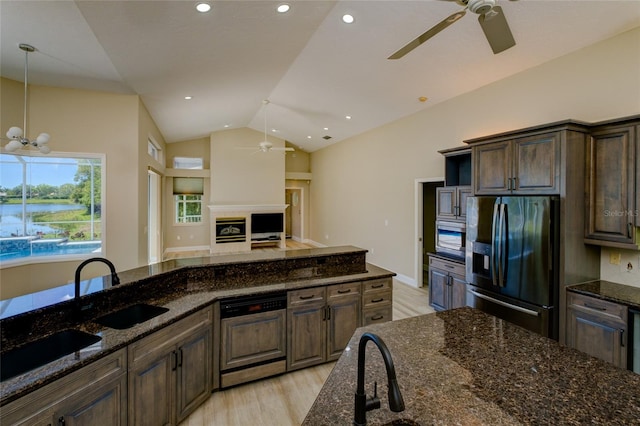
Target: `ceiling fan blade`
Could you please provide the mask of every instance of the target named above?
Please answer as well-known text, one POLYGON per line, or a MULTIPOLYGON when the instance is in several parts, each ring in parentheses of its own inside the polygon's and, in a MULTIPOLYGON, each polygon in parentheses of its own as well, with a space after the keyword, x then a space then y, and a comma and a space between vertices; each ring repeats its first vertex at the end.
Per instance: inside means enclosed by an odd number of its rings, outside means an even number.
POLYGON ((268 151, 284 151, 291 152, 295 151, 295 149, 290 147, 273 147, 268 149, 270 150, 268 151))
POLYGON ((500 6, 494 6, 491 12, 479 16, 478 20, 492 49, 494 54, 499 53, 512 47, 516 44, 504 14, 500 6))
POLYGON ((387 59, 399 59, 425 42, 464 16, 467 10, 462 10, 449 16, 413 40, 393 54, 387 59))

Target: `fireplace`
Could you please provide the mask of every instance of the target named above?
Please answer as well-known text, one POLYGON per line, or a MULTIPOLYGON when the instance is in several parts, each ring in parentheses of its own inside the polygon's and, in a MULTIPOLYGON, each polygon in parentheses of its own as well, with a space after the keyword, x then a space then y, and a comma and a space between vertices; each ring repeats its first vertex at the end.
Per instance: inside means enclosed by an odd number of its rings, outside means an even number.
POLYGON ((239 205, 223 204, 225 205, 210 205, 211 245, 211 254, 235 253, 250 252, 254 248, 258 249, 267 246, 276 246, 281 249, 286 248, 286 238, 284 230, 284 215, 287 205, 271 204, 239 205))
POLYGON ((240 242, 246 242, 246 217, 216 217, 215 232, 215 240, 217 245, 218 244, 240 242))

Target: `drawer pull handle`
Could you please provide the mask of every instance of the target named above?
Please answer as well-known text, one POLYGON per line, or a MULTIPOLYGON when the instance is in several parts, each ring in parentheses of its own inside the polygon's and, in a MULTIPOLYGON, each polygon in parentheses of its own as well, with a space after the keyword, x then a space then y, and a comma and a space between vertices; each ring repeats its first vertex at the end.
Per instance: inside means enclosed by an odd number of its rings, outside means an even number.
POLYGON ((338 290, 339 295, 340 294, 344 294, 352 292, 351 291, 351 289, 341 289, 343 290, 338 290))
POLYGON ((370 318, 374 321, 376 321, 384 318, 384 315, 377 315, 370 318))
POLYGON ((384 300, 384 298, 379 298, 371 300, 372 303, 376 303, 380 302, 384 300))
POLYGON ((603 311, 607 311, 605 310, 608 308, 599 306, 592 305, 588 303, 584 303, 584 306, 587 308, 603 311))
POLYGON ((624 336, 625 329, 620 329, 620 345, 621 347, 625 347, 624 336))
POLYGON ((445 264, 444 266, 447 268, 452 269, 456 268, 454 266, 445 264))
POLYGON ((371 288, 375 289, 384 287, 384 283, 380 283, 382 284, 376 284, 371 286, 371 288))
POLYGON ((300 296, 298 297, 302 300, 308 300, 314 298, 315 295, 313 293, 312 295, 306 296, 300 296))

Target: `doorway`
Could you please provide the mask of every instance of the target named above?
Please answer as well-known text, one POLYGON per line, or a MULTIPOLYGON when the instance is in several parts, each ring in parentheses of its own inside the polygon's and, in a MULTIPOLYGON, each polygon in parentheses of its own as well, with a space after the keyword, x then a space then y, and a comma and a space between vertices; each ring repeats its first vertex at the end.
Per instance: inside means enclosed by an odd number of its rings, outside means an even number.
POLYGON ((285 212, 285 230, 286 238, 296 241, 303 241, 303 205, 304 207, 303 198, 303 188, 286 187, 285 190, 285 202, 288 206, 285 212))
POLYGON ((416 223, 418 242, 416 249, 416 283, 418 287, 428 286, 429 266, 428 254, 435 251, 435 231, 436 209, 436 189, 440 187, 444 186, 444 178, 433 178, 429 179, 416 179, 416 223))
POLYGON ((161 176, 150 168, 148 171, 148 224, 147 228, 148 248, 148 264, 153 264, 162 261, 161 226, 161 176))

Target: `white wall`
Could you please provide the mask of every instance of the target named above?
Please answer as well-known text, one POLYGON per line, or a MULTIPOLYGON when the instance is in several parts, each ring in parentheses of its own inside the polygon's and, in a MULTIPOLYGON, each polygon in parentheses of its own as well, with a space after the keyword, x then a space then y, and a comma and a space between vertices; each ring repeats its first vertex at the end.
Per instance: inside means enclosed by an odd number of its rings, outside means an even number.
POLYGON ((421 112, 312 153, 313 186, 311 192, 311 222, 310 239, 326 245, 352 244, 369 250, 368 261, 415 280, 415 248, 417 244, 417 234, 415 228, 414 182, 417 178, 443 177, 444 161, 438 150, 462 145, 462 140, 567 119, 574 119, 592 122, 640 113, 640 27, 623 34, 426 109, 421 112))

